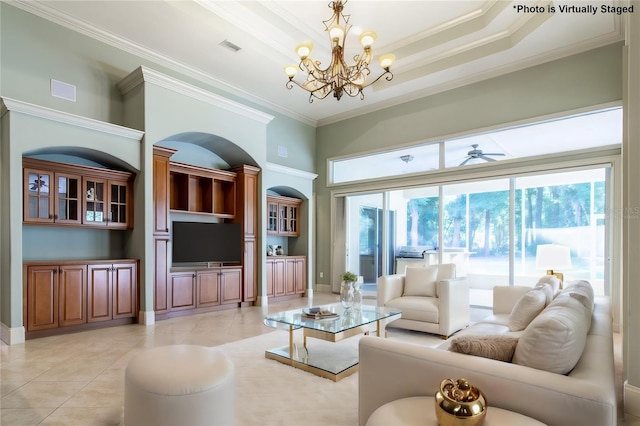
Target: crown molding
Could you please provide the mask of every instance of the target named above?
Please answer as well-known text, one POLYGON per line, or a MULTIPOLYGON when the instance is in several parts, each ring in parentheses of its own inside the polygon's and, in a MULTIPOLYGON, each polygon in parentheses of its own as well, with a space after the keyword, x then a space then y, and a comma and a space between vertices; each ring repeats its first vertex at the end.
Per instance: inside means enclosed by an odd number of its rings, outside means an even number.
POLYGON ((74 31, 141 58, 158 64, 207 84, 258 105, 292 118, 305 124, 316 127, 317 121, 299 113, 263 99, 193 67, 189 67, 167 56, 135 44, 106 31, 94 27, 84 22, 68 16, 41 2, 29 0, 12 0, 9 4, 22 10, 74 31))
POLYGON ((143 137, 145 133, 141 131, 109 123, 64 112, 9 98, 3 96, 0 100, 0 116, 4 116, 7 112, 12 111, 29 115, 60 123, 88 129, 98 132, 126 138, 131 140, 140 141, 143 137))
MULTIPOLYGON (((520 61, 511 64, 502 68, 496 68, 417 91, 409 90, 394 98, 368 105, 351 112, 347 112, 316 120, 290 109, 261 98, 217 78, 198 69, 187 66, 174 59, 135 44, 76 19, 71 18, 42 2, 27 0, 11 0, 6 3, 42 18, 139 57, 155 63, 252 103, 291 118, 309 126, 318 127, 342 121, 439 93, 523 69, 528 66, 534 66, 569 55, 576 54, 625 39, 625 28, 620 17, 613 15, 615 30, 609 34, 520 61)), ((465 18, 482 23, 482 19, 491 19, 496 10, 500 8, 500 3, 490 0, 483 4, 481 8, 465 18)), ((404 40, 403 42, 421 42, 431 37, 435 28, 429 33, 420 34, 415 40, 404 40)), ((453 20, 437 30, 449 31, 459 23, 453 20)), ((277 14, 277 8, 269 7, 272 13, 277 14)), ((200 3, 207 3, 207 0, 200 0, 200 3)))
POLYGON ((146 67, 140 66, 117 84, 117 86, 123 95, 139 85, 145 83, 150 83, 172 91, 209 104, 238 114, 252 119, 261 123, 266 124, 273 120, 274 116, 252 108, 240 103, 233 101, 200 88, 186 83, 146 67))
POLYGON ((289 175, 303 178, 309 180, 315 180, 318 175, 316 174, 289 167, 267 162, 264 169, 271 171, 289 175))
POLYGON ((603 36, 591 39, 586 41, 515 62, 508 66, 499 67, 476 73, 470 76, 463 77, 440 84, 431 86, 426 89, 414 91, 360 109, 356 111, 338 114, 318 121, 317 127, 324 126, 403 104, 465 86, 477 83, 546 63, 576 55, 615 43, 623 41, 623 32, 617 27, 615 31, 603 36))

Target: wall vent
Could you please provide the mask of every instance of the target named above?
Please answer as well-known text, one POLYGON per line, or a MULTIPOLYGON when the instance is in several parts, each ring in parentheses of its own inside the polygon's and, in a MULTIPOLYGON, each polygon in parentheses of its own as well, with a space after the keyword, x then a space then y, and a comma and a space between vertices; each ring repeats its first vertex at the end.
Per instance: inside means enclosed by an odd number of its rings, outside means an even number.
POLYGON ((51 95, 59 98, 75 102, 76 100, 76 86, 71 84, 60 81, 51 78, 51 95))

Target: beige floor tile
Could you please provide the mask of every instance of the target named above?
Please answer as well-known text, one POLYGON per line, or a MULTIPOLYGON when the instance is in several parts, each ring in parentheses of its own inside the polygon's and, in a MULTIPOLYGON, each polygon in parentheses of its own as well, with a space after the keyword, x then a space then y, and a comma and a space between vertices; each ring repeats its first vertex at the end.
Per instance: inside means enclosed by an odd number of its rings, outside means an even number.
POLYGON ((0 401, 0 405, 2 409, 11 408, 55 408, 60 406, 81 389, 89 383, 87 382, 36 382, 32 381, 24 385, 5 396, 0 401))
POLYGON ((83 382, 88 382, 94 379, 110 366, 112 363, 102 362, 95 362, 84 360, 83 361, 75 362, 62 363, 35 378, 33 382, 52 382, 57 381, 70 382, 74 381, 83 382))
POLYGON ((124 375, 121 380, 103 381, 95 381, 90 383, 66 401, 62 406, 66 408, 99 407, 105 408, 112 407, 122 407, 124 402, 124 375))
POLYGON ((23 358, 18 359, 5 360, 0 367, 0 378, 2 382, 27 382, 36 378, 47 371, 59 365, 57 362, 52 362, 30 361, 23 358))
POLYGON ((38 425, 49 415, 56 409, 54 408, 26 408, 22 409, 18 408, 3 408, 0 412, 0 424, 8 426, 17 426, 38 425))
POLYGON ((0 397, 7 395, 22 386, 28 382, 27 380, 21 381, 7 381, 3 380, 1 381, 0 382, 0 397))
MULTIPOLYGON (((1 412, 2 425, 40 424, 45 425, 121 425, 125 369, 131 358, 140 352, 157 346, 188 343, 214 346, 272 332, 262 321, 265 314, 307 306, 316 306, 337 301, 337 295, 320 294, 312 300, 298 299, 268 304, 267 306, 227 310, 159 321, 153 325, 146 326, 137 324, 29 340, 23 344, 11 346, 0 344, 1 412)), ((269 419, 245 417, 255 420, 255 424, 290 424, 298 421, 302 424, 311 424, 307 413, 302 409, 283 410, 269 419)), ((350 407, 335 407, 332 419, 342 419, 347 424, 357 424, 350 407)), ((628 417, 620 426, 640 426, 640 419, 628 417)), ((256 370, 254 379, 274 381, 278 378, 265 377, 256 370)), ((259 397, 253 404, 265 403, 259 397)))
POLYGON ((74 426, 89 425, 112 426, 117 426, 122 424, 122 407, 94 408, 81 408, 63 407, 57 409, 44 420, 40 425, 54 426, 74 426))

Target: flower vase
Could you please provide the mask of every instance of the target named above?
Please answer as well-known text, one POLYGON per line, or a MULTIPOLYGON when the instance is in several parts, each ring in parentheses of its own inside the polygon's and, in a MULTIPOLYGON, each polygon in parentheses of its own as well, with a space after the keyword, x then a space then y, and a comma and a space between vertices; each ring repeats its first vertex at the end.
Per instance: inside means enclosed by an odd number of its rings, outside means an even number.
POLYGON ((346 313, 350 312, 350 311, 354 304, 354 288, 353 283, 349 282, 342 282, 341 286, 340 297, 340 301, 346 313))
POLYGON ((362 283, 358 282, 354 282, 356 283, 353 283, 354 292, 354 296, 353 309, 358 311, 361 309, 362 303, 362 283))

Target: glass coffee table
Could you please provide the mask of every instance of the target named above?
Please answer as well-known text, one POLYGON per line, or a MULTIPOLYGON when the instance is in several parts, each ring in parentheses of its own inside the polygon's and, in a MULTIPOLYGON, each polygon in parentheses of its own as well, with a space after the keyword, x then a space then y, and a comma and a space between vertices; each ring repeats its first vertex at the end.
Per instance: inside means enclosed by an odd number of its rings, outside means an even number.
POLYGON ((338 345, 334 348, 315 351, 315 348, 307 348, 307 338, 309 337, 335 343, 356 335, 369 334, 375 323, 375 331, 377 336, 385 336, 384 328, 387 322, 401 317, 401 311, 394 309, 366 305, 362 305, 358 310, 352 309, 346 312, 339 303, 319 306, 322 310, 334 312, 336 317, 319 319, 309 318, 305 315, 309 308, 297 309, 267 315, 264 319, 264 324, 273 328, 288 330, 289 334, 288 346, 265 350, 265 357, 312 373, 332 380, 337 381, 358 371, 358 354, 357 345, 338 345), (294 331, 303 329, 303 347, 298 349, 294 343, 294 331))

